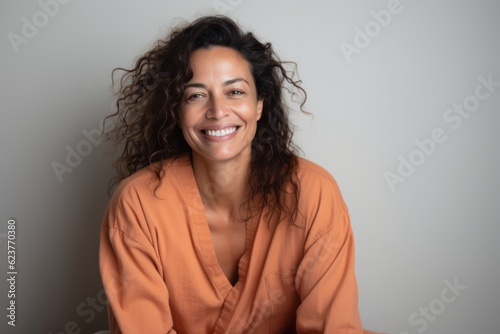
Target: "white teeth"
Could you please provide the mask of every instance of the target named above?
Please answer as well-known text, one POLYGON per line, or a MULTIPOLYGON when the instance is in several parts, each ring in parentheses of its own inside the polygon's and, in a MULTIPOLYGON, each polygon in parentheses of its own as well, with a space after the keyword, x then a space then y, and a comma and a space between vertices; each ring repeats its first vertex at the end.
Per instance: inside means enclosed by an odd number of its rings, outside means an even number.
POLYGON ((206 130, 206 134, 209 136, 218 137, 224 136, 233 133, 235 130, 236 132, 236 127, 232 127, 228 128, 220 130, 206 130))

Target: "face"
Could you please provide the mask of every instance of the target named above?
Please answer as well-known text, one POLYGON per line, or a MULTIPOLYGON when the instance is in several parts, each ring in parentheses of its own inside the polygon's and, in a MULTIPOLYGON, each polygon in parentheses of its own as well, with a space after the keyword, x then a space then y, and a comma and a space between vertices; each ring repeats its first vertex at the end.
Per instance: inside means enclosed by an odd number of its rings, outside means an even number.
POLYGON ((190 61, 194 77, 186 84, 180 111, 180 120, 184 138, 192 149, 193 155, 209 161, 225 161, 239 159, 243 161, 249 161, 251 154, 251 143, 256 133, 257 123, 262 113, 263 101, 258 99, 255 85, 249 64, 238 51, 231 48, 215 46, 208 49, 199 49, 193 52, 190 61))

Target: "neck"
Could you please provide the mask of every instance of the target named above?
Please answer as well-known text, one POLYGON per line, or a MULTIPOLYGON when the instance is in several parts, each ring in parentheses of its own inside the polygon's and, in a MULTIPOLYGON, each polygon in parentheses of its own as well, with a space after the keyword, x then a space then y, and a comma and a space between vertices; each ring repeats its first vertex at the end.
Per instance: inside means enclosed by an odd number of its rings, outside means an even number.
POLYGON ((205 208, 219 213, 225 215, 239 217, 240 206, 244 203, 247 198, 249 189, 248 180, 250 169, 250 157, 241 158, 236 160, 220 161, 210 161, 193 152, 193 167, 194 173, 200 194, 205 208))

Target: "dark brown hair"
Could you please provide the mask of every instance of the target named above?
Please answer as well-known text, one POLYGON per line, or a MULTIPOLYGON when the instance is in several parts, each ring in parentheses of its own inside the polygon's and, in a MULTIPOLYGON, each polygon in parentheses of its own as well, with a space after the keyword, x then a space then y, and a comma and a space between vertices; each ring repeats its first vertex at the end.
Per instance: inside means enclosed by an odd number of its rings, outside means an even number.
POLYGON ((297 207, 300 191, 297 179, 297 148, 292 141, 292 131, 288 116, 289 110, 283 98, 285 91, 301 98, 300 108, 304 113, 303 106, 307 97, 298 80, 294 80, 295 68, 288 72, 284 65, 295 63, 280 61, 270 43, 261 43, 250 33, 244 33, 234 21, 224 16, 206 16, 198 19, 187 25, 175 28, 165 39, 157 41, 154 47, 139 58, 132 69, 117 68, 113 72, 120 70, 124 72, 119 82, 116 105, 117 111, 105 119, 116 117, 115 127, 105 135, 124 151, 114 164, 118 175, 111 181, 111 187, 143 167, 152 165, 159 183, 162 178, 162 166, 157 162, 191 152, 179 126, 179 109, 183 96, 185 85, 193 76, 189 61, 190 56, 196 49, 214 46, 223 46, 235 49, 249 62, 259 98, 264 100, 263 113, 257 125, 257 131, 252 143, 252 155, 249 180, 250 195, 246 202, 247 213, 268 208, 268 221, 289 218, 292 223, 298 213, 297 207))

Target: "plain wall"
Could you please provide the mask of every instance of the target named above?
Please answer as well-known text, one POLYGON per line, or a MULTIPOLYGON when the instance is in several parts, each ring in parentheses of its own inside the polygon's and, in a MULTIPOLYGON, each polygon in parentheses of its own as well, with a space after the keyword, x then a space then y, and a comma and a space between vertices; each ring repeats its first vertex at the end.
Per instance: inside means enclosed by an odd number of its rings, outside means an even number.
POLYGON ((44 11, 42 3, 54 4, 54 0, 1 2, 0 7, 0 32, 1 178, 0 268, 7 274, 7 220, 16 219, 17 280, 16 285, 16 327, 7 326, 8 287, 4 278, 0 284, 0 333, 79 333, 90 333, 107 327, 98 268, 98 232, 108 198, 106 185, 113 173, 107 144, 93 143, 84 135, 99 128, 99 121, 112 111, 111 72, 114 67, 128 67, 180 18, 191 20, 201 15, 224 11, 263 40, 272 42, 282 59, 296 61, 309 99, 305 109, 315 114, 314 119, 295 113, 296 139, 305 156, 328 169, 338 181, 349 208, 356 241, 360 309, 365 328, 399 334, 430 333, 494 334, 500 331, 499 189, 500 135, 500 0, 304 1, 225 0, 61 1, 44 11), (67 152, 78 149, 86 155, 68 165, 67 152), (58 178, 53 165, 69 167, 58 178), (23 26, 38 23, 37 31, 23 26), (482 81, 492 81, 487 88, 482 81))

